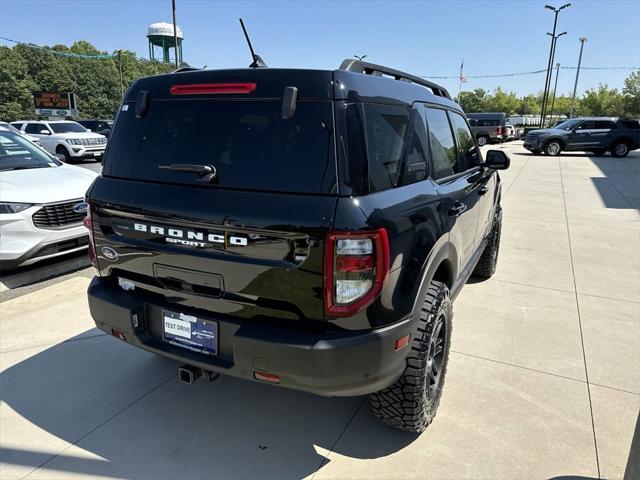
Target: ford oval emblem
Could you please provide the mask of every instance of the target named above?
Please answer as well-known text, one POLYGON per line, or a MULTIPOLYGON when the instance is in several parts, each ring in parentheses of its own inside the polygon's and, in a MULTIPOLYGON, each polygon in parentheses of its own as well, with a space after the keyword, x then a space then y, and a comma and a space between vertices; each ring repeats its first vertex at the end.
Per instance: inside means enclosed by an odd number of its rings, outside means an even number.
POLYGON ((103 247, 102 247, 101 251, 104 257, 109 260, 115 260, 119 257, 118 256, 117 252, 112 248, 107 246, 103 247))
POLYGON ((88 210, 88 205, 86 202, 82 202, 77 204, 72 207, 73 212, 78 213, 86 213, 88 210))

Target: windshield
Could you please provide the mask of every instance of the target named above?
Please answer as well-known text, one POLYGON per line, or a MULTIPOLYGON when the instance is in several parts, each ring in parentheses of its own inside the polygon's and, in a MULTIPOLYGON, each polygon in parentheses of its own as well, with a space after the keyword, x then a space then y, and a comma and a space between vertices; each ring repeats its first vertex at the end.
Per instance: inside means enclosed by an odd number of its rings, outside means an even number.
POLYGON ((285 121, 282 117, 282 101, 276 100, 239 101, 219 100, 171 100, 167 101, 152 101, 144 118, 136 118, 134 108, 128 105, 120 111, 105 160, 104 175, 142 180, 203 186, 202 178, 197 173, 181 171, 179 165, 184 164, 213 167, 217 171, 214 179, 207 183, 223 188, 229 188, 302 193, 330 193, 335 186, 336 172, 332 142, 333 111, 331 102, 298 101, 294 117, 285 121))
POLYGON ((553 128, 565 130, 570 130, 578 124, 578 123, 582 121, 578 119, 570 119, 572 120, 567 120, 558 124, 553 128))
POLYGON ((50 123, 49 125, 51 129, 52 129, 54 133, 83 133, 87 132, 87 129, 81 125, 75 122, 65 122, 63 123, 50 123))
POLYGON ((5 122, 0 122, 0 127, 4 129, 5 128, 15 133, 21 134, 20 133, 20 132, 17 128, 10 124, 5 122))
POLYGON ((61 164, 42 150, 20 135, 4 130, 0 130, 0 171, 18 170, 36 168, 46 168, 59 166, 61 164))

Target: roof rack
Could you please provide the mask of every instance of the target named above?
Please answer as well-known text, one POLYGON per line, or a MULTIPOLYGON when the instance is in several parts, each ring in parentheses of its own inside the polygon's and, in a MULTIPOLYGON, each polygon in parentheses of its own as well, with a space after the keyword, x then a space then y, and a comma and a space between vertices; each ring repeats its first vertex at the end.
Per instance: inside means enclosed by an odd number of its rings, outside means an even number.
POLYGON ((432 90, 434 95, 444 97, 451 100, 452 98, 446 88, 422 78, 397 70, 391 68, 354 59, 344 59, 339 68, 344 71, 362 73, 370 75, 379 76, 387 75, 397 80, 417 84, 432 90))
POLYGON ((192 67, 188 66, 190 67, 181 67, 171 72, 172 74, 185 72, 190 71, 202 70, 200 69, 202 68, 192 67))

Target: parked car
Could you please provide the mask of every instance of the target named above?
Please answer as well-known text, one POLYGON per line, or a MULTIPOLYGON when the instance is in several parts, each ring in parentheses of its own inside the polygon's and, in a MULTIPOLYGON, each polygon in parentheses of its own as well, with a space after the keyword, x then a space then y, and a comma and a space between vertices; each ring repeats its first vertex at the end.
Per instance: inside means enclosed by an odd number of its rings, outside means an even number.
POLYGON ((85 193, 97 174, 86 169, 64 164, 20 135, 0 128, 0 239, 0 270, 8 270, 57 256, 87 248, 88 236, 83 224, 87 208, 84 198, 85 193))
POLYGON ((501 183, 497 170, 508 168, 509 160, 504 151, 490 150, 483 160, 462 110, 443 87, 404 72, 356 60, 345 60, 338 70, 258 69, 183 72, 139 79, 130 87, 118 115, 102 172, 86 196, 90 207, 91 257, 97 273, 88 290, 89 308, 98 328, 136 347, 183 362, 178 377, 187 384, 204 375, 224 374, 323 395, 356 396, 368 394, 374 414, 389 425, 413 432, 423 431, 435 416, 444 383, 451 337, 452 303, 471 274, 487 278, 495 271, 501 231, 501 183))
POLYGON ((603 155, 608 151, 615 157, 625 157, 630 151, 640 148, 640 123, 636 120, 618 117, 581 117, 564 121, 552 128, 532 130, 526 134, 523 147, 538 155, 543 152, 548 155, 557 155, 564 151, 584 151, 591 152, 598 156, 603 155))
POLYGON ((25 133, 37 137, 45 150, 52 154, 62 155, 67 163, 73 160, 89 158, 101 161, 105 150, 107 141, 105 136, 100 134, 91 132, 77 122, 71 121, 22 121, 11 123, 25 133))
POLYGON ((9 123, 5 122, 0 122, 0 129, 4 129, 7 130, 12 131, 21 135, 22 135, 30 141, 38 146, 41 146, 39 139, 37 137, 30 135, 28 135, 21 131, 13 125, 9 123))
POLYGON ((483 146, 489 143, 499 143, 505 140, 505 135, 506 117, 505 113, 495 112, 488 112, 484 113, 468 113, 467 116, 473 134, 477 141, 478 145, 483 146))
POLYGON ((108 121, 102 120, 78 120, 79 124, 92 131, 103 135, 108 138, 111 132, 111 126, 108 121))
POLYGON ((504 139, 506 141, 516 140, 516 128, 513 126, 509 124, 505 124, 504 139))

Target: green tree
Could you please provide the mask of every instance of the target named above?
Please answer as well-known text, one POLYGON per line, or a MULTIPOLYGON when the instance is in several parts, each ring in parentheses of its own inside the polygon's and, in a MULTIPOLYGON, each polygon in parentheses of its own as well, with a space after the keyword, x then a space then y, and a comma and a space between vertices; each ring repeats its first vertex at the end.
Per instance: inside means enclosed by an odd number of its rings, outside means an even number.
POLYGON ((27 117, 33 113, 33 101, 32 92, 34 89, 34 83, 28 72, 28 64, 13 49, 6 47, 0 47, 0 119, 8 121, 12 121, 27 117))
POLYGON ((497 87, 493 94, 487 97, 484 103, 485 111, 498 112, 503 112, 509 115, 517 113, 519 106, 519 100, 513 92, 506 93, 499 87, 497 87))
POLYGON ((579 109, 577 110, 580 115, 599 116, 624 116, 625 104, 623 95, 616 89, 609 89, 606 84, 601 83, 597 89, 590 89, 586 91, 580 103, 579 109))
POLYGON ((636 118, 640 117, 640 70, 631 73, 625 80, 624 83, 623 91, 625 110, 625 114, 636 118))
POLYGON ((472 91, 461 91, 458 100, 458 102, 462 107, 465 112, 470 113, 481 112, 486 111, 485 105, 487 97, 487 92, 483 89, 479 88, 472 91))

